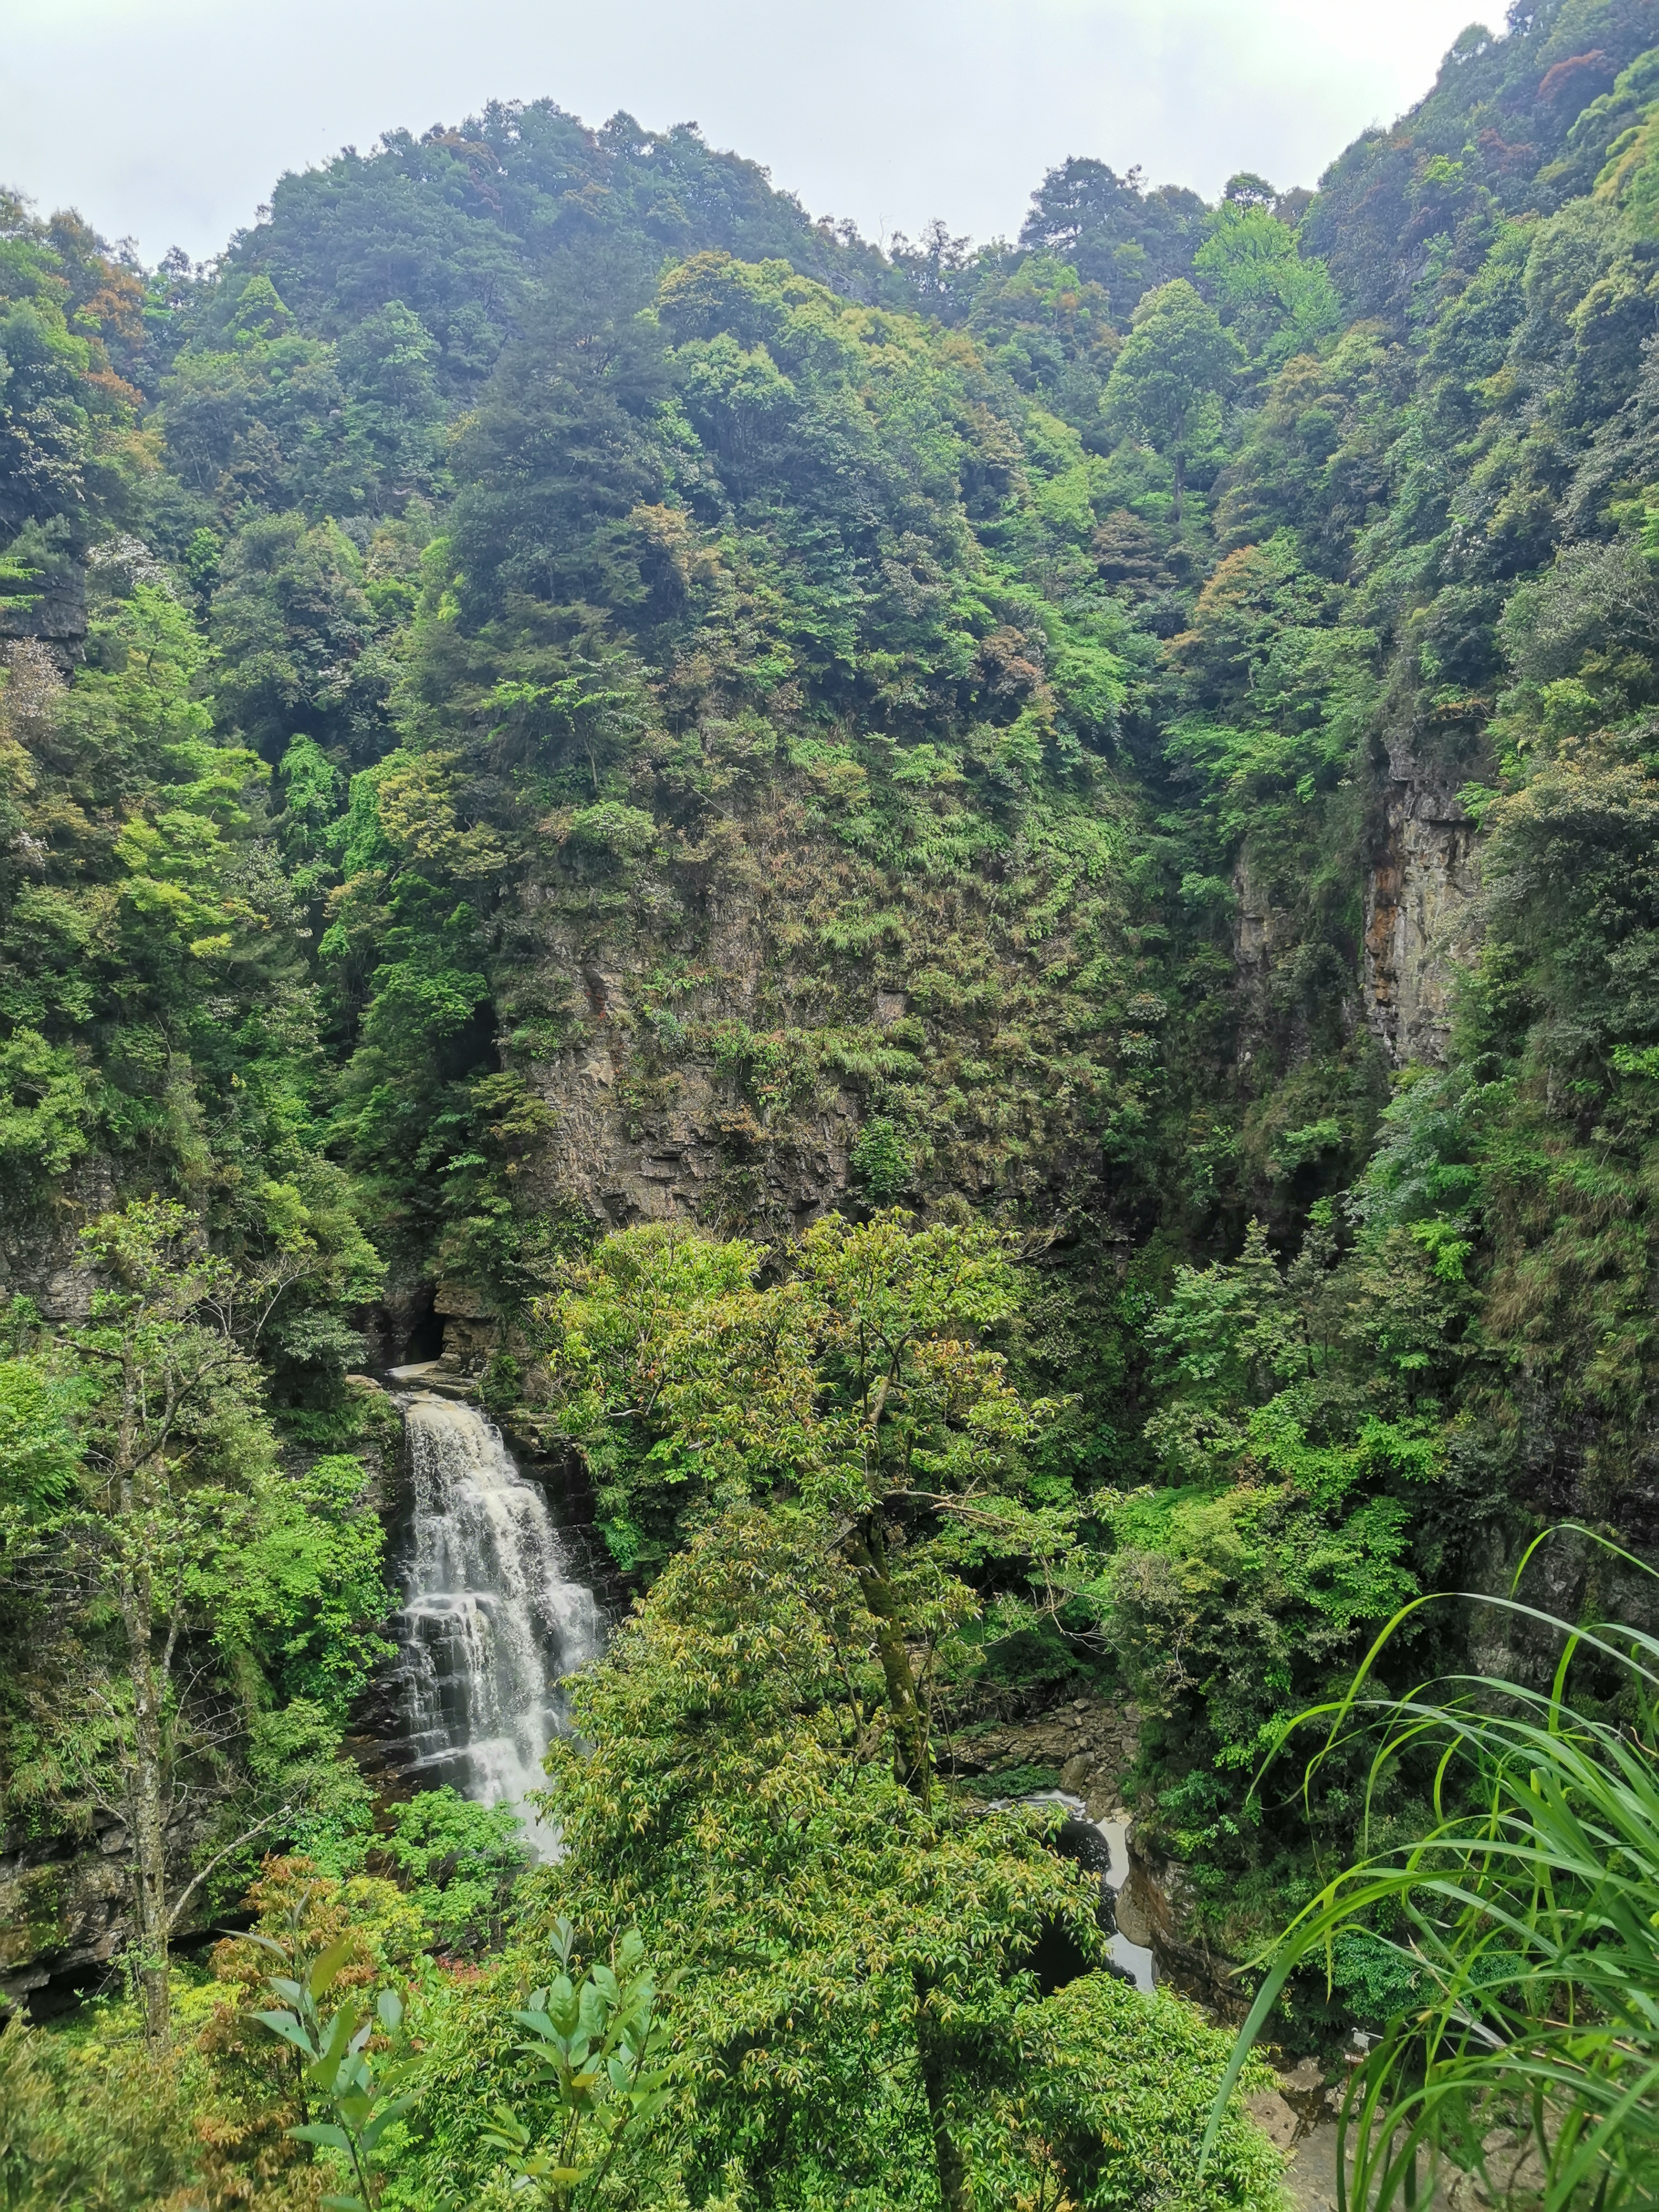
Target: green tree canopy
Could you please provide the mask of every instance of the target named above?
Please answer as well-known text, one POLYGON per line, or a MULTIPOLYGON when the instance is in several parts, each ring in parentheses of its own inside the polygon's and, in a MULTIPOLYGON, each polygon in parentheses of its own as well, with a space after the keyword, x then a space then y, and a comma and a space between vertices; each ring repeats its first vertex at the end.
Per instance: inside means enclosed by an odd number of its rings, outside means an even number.
POLYGON ((1238 342, 1222 325, 1215 311, 1185 279, 1176 279, 1147 294, 1136 307, 1128 337, 1114 362, 1101 404, 1109 427, 1119 434, 1140 435, 1170 459, 1175 473, 1176 516, 1179 520, 1187 467, 1207 409, 1212 412, 1242 359, 1238 342))

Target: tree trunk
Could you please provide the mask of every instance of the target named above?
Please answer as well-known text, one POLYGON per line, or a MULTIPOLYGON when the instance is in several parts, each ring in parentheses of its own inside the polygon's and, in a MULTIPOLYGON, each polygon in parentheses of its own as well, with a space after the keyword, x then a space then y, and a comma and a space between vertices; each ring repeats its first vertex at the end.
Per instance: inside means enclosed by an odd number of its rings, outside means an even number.
POLYGON ((884 1547, 872 1528, 861 1540, 848 1545, 847 1553, 872 1620, 894 1732, 894 1769, 896 1779, 927 1806, 931 1799, 931 1770, 926 1718, 919 1701, 902 1631, 901 1612, 887 1572, 884 1547))
MULTIPOLYGON (((128 1791, 137 1978, 145 2040, 153 2051, 165 2048, 169 2039, 168 1937, 165 1843, 164 1705, 167 1661, 158 1669, 153 1640, 154 1593, 149 1568, 122 1563, 118 1583, 119 1607, 127 1639, 133 1705, 133 1760, 128 1791)), ((142 1376, 131 1344, 124 1347, 120 1410, 112 1486, 120 1525, 130 1532, 136 1525, 142 1501, 143 1451, 139 1443, 142 1376)))
POLYGON ((131 1786, 133 1899, 138 1981, 144 2036, 151 2050, 164 2049, 169 2039, 168 1939, 165 1844, 163 1711, 164 1686, 158 1678, 152 1646, 149 1578, 124 1574, 121 1582, 121 1609, 128 1638, 133 1703, 133 1766, 131 1786))
POLYGON ((967 2166, 949 2126, 945 2064, 927 2008, 924 1988, 918 1976, 915 1982, 916 1999, 915 2023, 919 2063, 927 2103, 933 2141, 937 2173, 944 2212, 973 2212, 973 2193, 967 2166))
MULTIPOLYGON (((902 1613, 888 1571, 885 1546, 873 1514, 846 1551, 874 1626, 894 1737, 894 1770, 896 1781, 927 1808, 931 1800, 931 1759, 927 1717, 919 1698, 903 1632, 902 1613)), ((927 2002, 928 1994, 920 1973, 913 1975, 918 2062, 928 2108, 943 2212, 973 2212, 973 2195, 967 2165, 950 2126, 947 2096, 948 2068, 927 2002)), ((876 1401, 878 1420, 884 1384, 876 1401)))
MULTIPOLYGON (((846 1551, 874 1626, 894 1735, 895 1778, 927 1808, 931 1801, 931 1763, 927 1719, 919 1698, 902 1629, 902 1612, 888 1572, 884 1544, 872 1521, 860 1539, 848 1544, 846 1551)), ((950 2129, 946 2095, 947 2068, 927 2006, 927 1990, 919 1976, 914 1981, 918 2061, 928 2106, 943 2212, 973 2212, 973 2197, 966 2163, 950 2129)))

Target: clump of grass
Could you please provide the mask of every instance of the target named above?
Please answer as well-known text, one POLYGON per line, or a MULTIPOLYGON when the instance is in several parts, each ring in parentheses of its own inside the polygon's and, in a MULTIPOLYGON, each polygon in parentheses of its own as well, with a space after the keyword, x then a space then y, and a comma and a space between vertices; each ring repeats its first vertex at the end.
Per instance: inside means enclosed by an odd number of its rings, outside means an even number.
POLYGON ((976 1793, 991 1799, 1016 1798, 1037 1791, 1056 1789, 1059 1785, 1059 1771, 1052 1766, 1033 1764, 1021 1764, 977 1778, 972 1785, 976 1793))
MULTIPOLYGON (((1340 2118, 1340 2203, 1374 2212, 1425 2200, 1435 2173, 1472 2166, 1502 2200, 1553 2212, 1608 2212, 1659 2203, 1659 1638, 1629 1625, 1572 1626, 1510 1597, 1474 1599, 1559 1636, 1561 1654, 1547 1691, 1480 1675, 1456 1676, 1395 1698, 1366 1695, 1378 1657, 1413 1605, 1388 1625, 1343 1699, 1299 1717, 1326 1723, 1326 1741, 1306 1771, 1310 1788, 1324 1762, 1358 1729, 1380 1731, 1367 1796, 1373 1802, 1391 1766, 1433 1755, 1433 1826, 1415 1843, 1360 1857, 1323 1888, 1257 1965, 1267 1970, 1215 2107, 1218 2115, 1290 1974, 1322 1961, 1329 1979, 1336 1945, 1361 1933, 1396 1952, 1407 1994, 1352 2077, 1340 2118), (1588 1662, 1599 1669, 1593 1701, 1583 1677, 1588 1662)), ((1646 1564, 1618 1552, 1627 1565, 1653 1576, 1646 1564)))

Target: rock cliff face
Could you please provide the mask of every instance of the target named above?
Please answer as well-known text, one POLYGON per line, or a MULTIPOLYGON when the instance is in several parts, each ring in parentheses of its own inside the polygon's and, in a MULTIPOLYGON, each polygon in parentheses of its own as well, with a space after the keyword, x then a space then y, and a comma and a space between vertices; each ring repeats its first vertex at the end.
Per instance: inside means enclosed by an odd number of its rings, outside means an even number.
POLYGON ((1270 890, 1251 866, 1248 847, 1239 856, 1231 878, 1235 901, 1232 955, 1238 1012, 1237 1060, 1240 1070, 1246 1069, 1276 1028, 1273 1003, 1275 979, 1300 942, 1299 918, 1288 908, 1274 903, 1270 890))
POLYGON ((62 1975, 80 1977, 109 1966, 126 1934, 130 1887, 123 1831, 110 1826, 98 1834, 91 1849, 66 1838, 43 1849, 29 1849, 20 1838, 0 1838, 0 2009, 62 1975))
MULTIPOLYGON (((0 2014, 50 1984, 85 1986, 113 1972, 118 1955, 130 1939, 131 1885, 127 1831, 112 1815, 96 1814, 90 1831, 40 1839, 0 1831, 0 2014)), ((214 1917, 204 1893, 196 1893, 175 1931, 175 1942, 187 1943, 209 1928, 214 1917)), ((177 1880, 203 1842, 204 1822, 182 1827, 170 1844, 171 1863, 177 1880)))
MULTIPOLYGON (((512 1058, 547 1112, 550 1124, 523 1164, 526 1193, 543 1212, 574 1213, 600 1231, 675 1218, 775 1239, 865 1194, 851 1164, 860 1127, 874 1109, 869 1080, 842 1073, 811 1041, 834 1033, 864 1053, 900 1047, 921 1086, 952 1083, 962 1106, 961 1066, 987 1076, 1006 1038, 1020 1039, 1002 1006, 1034 981, 1000 927, 992 905, 935 918, 926 888, 907 885, 902 927, 865 959, 825 955, 841 919, 820 883, 835 840, 801 840, 801 822, 776 803, 735 811, 726 823, 721 862, 702 883, 669 867, 635 878, 629 897, 554 847, 520 889, 514 921, 515 1006, 502 1006, 512 1058), (952 935, 951 966, 962 970, 961 945, 975 939, 985 981, 941 992, 937 951, 952 935), (744 1040, 785 1056, 805 1048, 811 1065, 761 1074, 740 1059, 744 1040)), ((1455 977, 1474 955, 1479 878, 1476 825, 1453 791, 1396 751, 1381 794, 1381 834, 1364 884, 1364 936, 1342 1012, 1350 1029, 1368 1023, 1394 1066, 1444 1056, 1455 977)), ((1235 872, 1234 957, 1241 1067, 1284 1025, 1287 980, 1306 951, 1304 917, 1279 904, 1244 856, 1235 872)), ((1093 1171, 1079 1151, 1069 1084, 1059 1084, 1026 1119, 1018 1146, 1024 1203, 1052 1207, 1093 1171)), ((933 1146, 931 1186, 946 1180, 973 1203, 991 1202, 1011 1182, 988 1122, 975 1143, 954 1130, 933 1146)), ((480 1370, 499 1334, 489 1301, 466 1284, 441 1284, 434 1308, 451 1365, 480 1370)))
POLYGON ((88 1311, 94 1287, 92 1278, 79 1263, 76 1240, 80 1228, 120 1201, 112 1169, 107 1158, 95 1156, 76 1163, 64 1180, 56 1206, 0 1208, 0 1296, 9 1292, 33 1297, 48 1322, 63 1322, 83 1320, 88 1311))
MULTIPOLYGON (((712 1058, 690 1052, 654 1079, 641 1063, 634 991, 646 963, 623 954, 586 957, 557 931, 549 946, 549 962, 583 1006, 582 1033, 575 1048, 532 1065, 532 1081, 555 1119, 537 1164, 550 1195, 577 1206, 603 1230, 661 1219, 717 1219, 726 1211, 721 1193, 736 1171, 744 1188, 744 1211, 785 1218, 797 1227, 836 1205, 847 1190, 848 1155, 859 1126, 859 1101, 839 1088, 821 1091, 778 1127, 734 1096, 712 1058)), ((761 1022, 757 963, 746 957, 732 963, 708 998, 713 1018, 761 1022)))
POLYGON ((1079 1698, 1017 1720, 980 1726, 942 1741, 939 1747, 941 1768, 961 1780, 975 1782, 988 1777, 990 1789, 1009 1771, 1047 1771, 1056 1785, 1085 1798, 1090 1820, 1103 1819, 1121 1809, 1123 1780, 1136 1757, 1141 1716, 1135 1706, 1079 1698))
POLYGON ((1366 886, 1364 987, 1367 1018, 1395 1066, 1414 1060, 1437 1064, 1443 1059, 1449 1030, 1453 986, 1458 971, 1473 959, 1477 942, 1475 898, 1480 886, 1476 824, 1454 793, 1424 773, 1405 751, 1391 749, 1383 798, 1383 834, 1366 886))
POLYGON ((1114 991, 1123 961, 1125 890, 1115 858, 1118 801, 1109 792, 1016 840, 966 810, 946 817, 952 838, 984 848, 907 872, 886 849, 870 858, 877 817, 848 818, 818 794, 808 772, 773 762, 765 787, 732 796, 717 821, 659 831, 648 856, 598 854, 562 817, 550 817, 503 925, 495 990, 506 1060, 541 1102, 550 1121, 523 1163, 520 1191, 543 1213, 573 1212, 601 1231, 653 1219, 691 1218, 720 1233, 786 1238, 848 1198, 922 1200, 951 1192, 1046 1221, 1066 1212, 1099 1176, 1098 1121, 1117 1079, 1114 991), (896 1131, 890 1171, 872 1179, 856 1164, 856 1140, 875 1116, 896 1131))
MULTIPOLYGON (((1391 750, 1381 793, 1380 830, 1365 875, 1359 1011, 1395 1067, 1415 1061, 1437 1065, 1445 1058, 1456 975, 1473 960, 1478 945, 1479 828, 1455 792, 1397 747, 1391 750)), ((1252 868, 1247 850, 1235 868, 1233 959, 1239 994, 1239 1063, 1245 1066, 1275 1024, 1274 988, 1305 942, 1305 926, 1297 913, 1276 903, 1252 868)))

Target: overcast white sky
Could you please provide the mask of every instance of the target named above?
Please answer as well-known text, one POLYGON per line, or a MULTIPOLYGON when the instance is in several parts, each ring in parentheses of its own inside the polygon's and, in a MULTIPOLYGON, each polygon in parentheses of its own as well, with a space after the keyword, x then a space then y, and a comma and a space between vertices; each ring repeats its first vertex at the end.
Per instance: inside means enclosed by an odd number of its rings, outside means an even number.
POLYGON ((49 209, 72 204, 108 236, 134 235, 149 261, 175 242, 204 258, 252 216, 277 176, 353 143, 366 149, 385 128, 457 121, 489 99, 547 96, 595 124, 623 107, 651 128, 695 119, 710 141, 761 161, 816 215, 852 216, 868 236, 917 231, 935 215, 977 238, 1014 232, 1045 168, 1080 153, 1215 194, 1230 173, 1248 167, 1281 186, 1308 183, 1361 127, 1392 118, 1423 92, 1476 0, 0 0, 0 178, 49 209))

